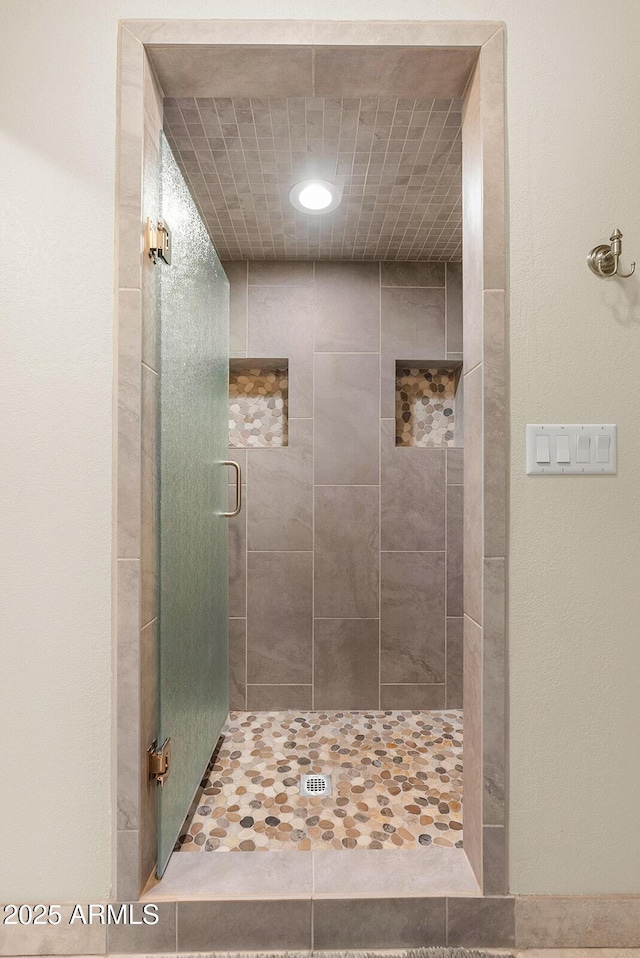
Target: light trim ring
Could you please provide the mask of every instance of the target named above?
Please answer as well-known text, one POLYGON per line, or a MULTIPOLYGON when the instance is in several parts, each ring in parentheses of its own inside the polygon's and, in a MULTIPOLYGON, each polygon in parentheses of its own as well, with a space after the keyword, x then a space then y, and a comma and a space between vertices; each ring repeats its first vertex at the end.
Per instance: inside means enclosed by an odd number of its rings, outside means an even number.
POLYGON ((290 203, 299 211, 307 214, 316 215, 331 212, 338 207, 342 199, 342 191, 337 185, 326 180, 310 179, 295 184, 289 194, 290 203))

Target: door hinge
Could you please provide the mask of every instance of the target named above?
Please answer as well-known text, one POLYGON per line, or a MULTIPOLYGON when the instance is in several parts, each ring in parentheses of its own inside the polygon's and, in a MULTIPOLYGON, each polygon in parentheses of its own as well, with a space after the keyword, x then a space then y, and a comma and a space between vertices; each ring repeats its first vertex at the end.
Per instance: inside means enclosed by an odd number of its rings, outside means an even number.
POLYGON ((147 218, 145 232, 145 245, 149 256, 155 264, 159 258, 169 266, 171 263, 171 232, 164 220, 159 218, 155 225, 151 218, 147 218))
POLYGON ((167 738, 159 748, 156 739, 148 749, 148 758, 149 779, 162 786, 169 775, 171 770, 171 739, 167 738))

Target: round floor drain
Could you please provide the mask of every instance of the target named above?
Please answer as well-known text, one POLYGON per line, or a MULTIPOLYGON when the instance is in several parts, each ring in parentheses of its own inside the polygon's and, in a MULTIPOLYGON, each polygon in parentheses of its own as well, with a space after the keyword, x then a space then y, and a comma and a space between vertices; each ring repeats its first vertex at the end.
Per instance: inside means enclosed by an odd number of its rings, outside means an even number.
POLYGON ((332 785, 330 775, 318 774, 302 775, 300 782, 300 794, 310 796, 324 796, 332 794, 332 785))

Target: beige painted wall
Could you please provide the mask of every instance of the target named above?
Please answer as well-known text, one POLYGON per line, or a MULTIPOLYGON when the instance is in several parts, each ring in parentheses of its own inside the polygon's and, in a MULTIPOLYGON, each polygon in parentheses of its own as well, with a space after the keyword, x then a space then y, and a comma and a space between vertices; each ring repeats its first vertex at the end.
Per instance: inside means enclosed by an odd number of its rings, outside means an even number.
MULTIPOLYGON (((640 498, 634 470, 640 468, 638 369, 640 362, 640 280, 601 282, 586 271, 585 252, 617 225, 625 232, 625 249, 640 258, 640 218, 637 51, 640 17, 637 0, 617 0, 604 11, 600 0, 395 0, 307 0, 219 0, 217 17, 396 19, 501 19, 507 23, 510 214, 512 450, 511 595, 511 890, 520 893, 640 893, 640 641, 640 498), (619 475, 612 479, 526 479, 523 462, 524 422, 557 421, 617 421, 620 441, 619 475), (620 78, 622 88, 611 97, 605 83, 620 78)), ((5 455, 1 473, 2 625, 3 784, 0 794, 1 900, 92 899, 109 889, 110 587, 112 264, 110 237, 113 224, 116 18, 207 17, 215 11, 209 0, 4 0, 0 12, 4 195, 0 221, 4 342, 0 357, 0 404, 5 455), (41 240, 54 234, 56 242, 50 253, 41 240)))

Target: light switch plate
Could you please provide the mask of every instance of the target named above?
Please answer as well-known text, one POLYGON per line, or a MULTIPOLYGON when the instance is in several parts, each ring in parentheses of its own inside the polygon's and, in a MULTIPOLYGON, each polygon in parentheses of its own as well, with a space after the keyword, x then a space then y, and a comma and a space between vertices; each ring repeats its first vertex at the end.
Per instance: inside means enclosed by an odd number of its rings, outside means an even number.
POLYGON ((550 475, 611 475, 617 472, 617 428, 615 424, 526 424, 526 464, 527 474, 535 476, 550 475), (580 456, 578 456, 578 439, 580 439, 580 456), (541 456, 540 449, 545 449, 545 456, 541 456))

